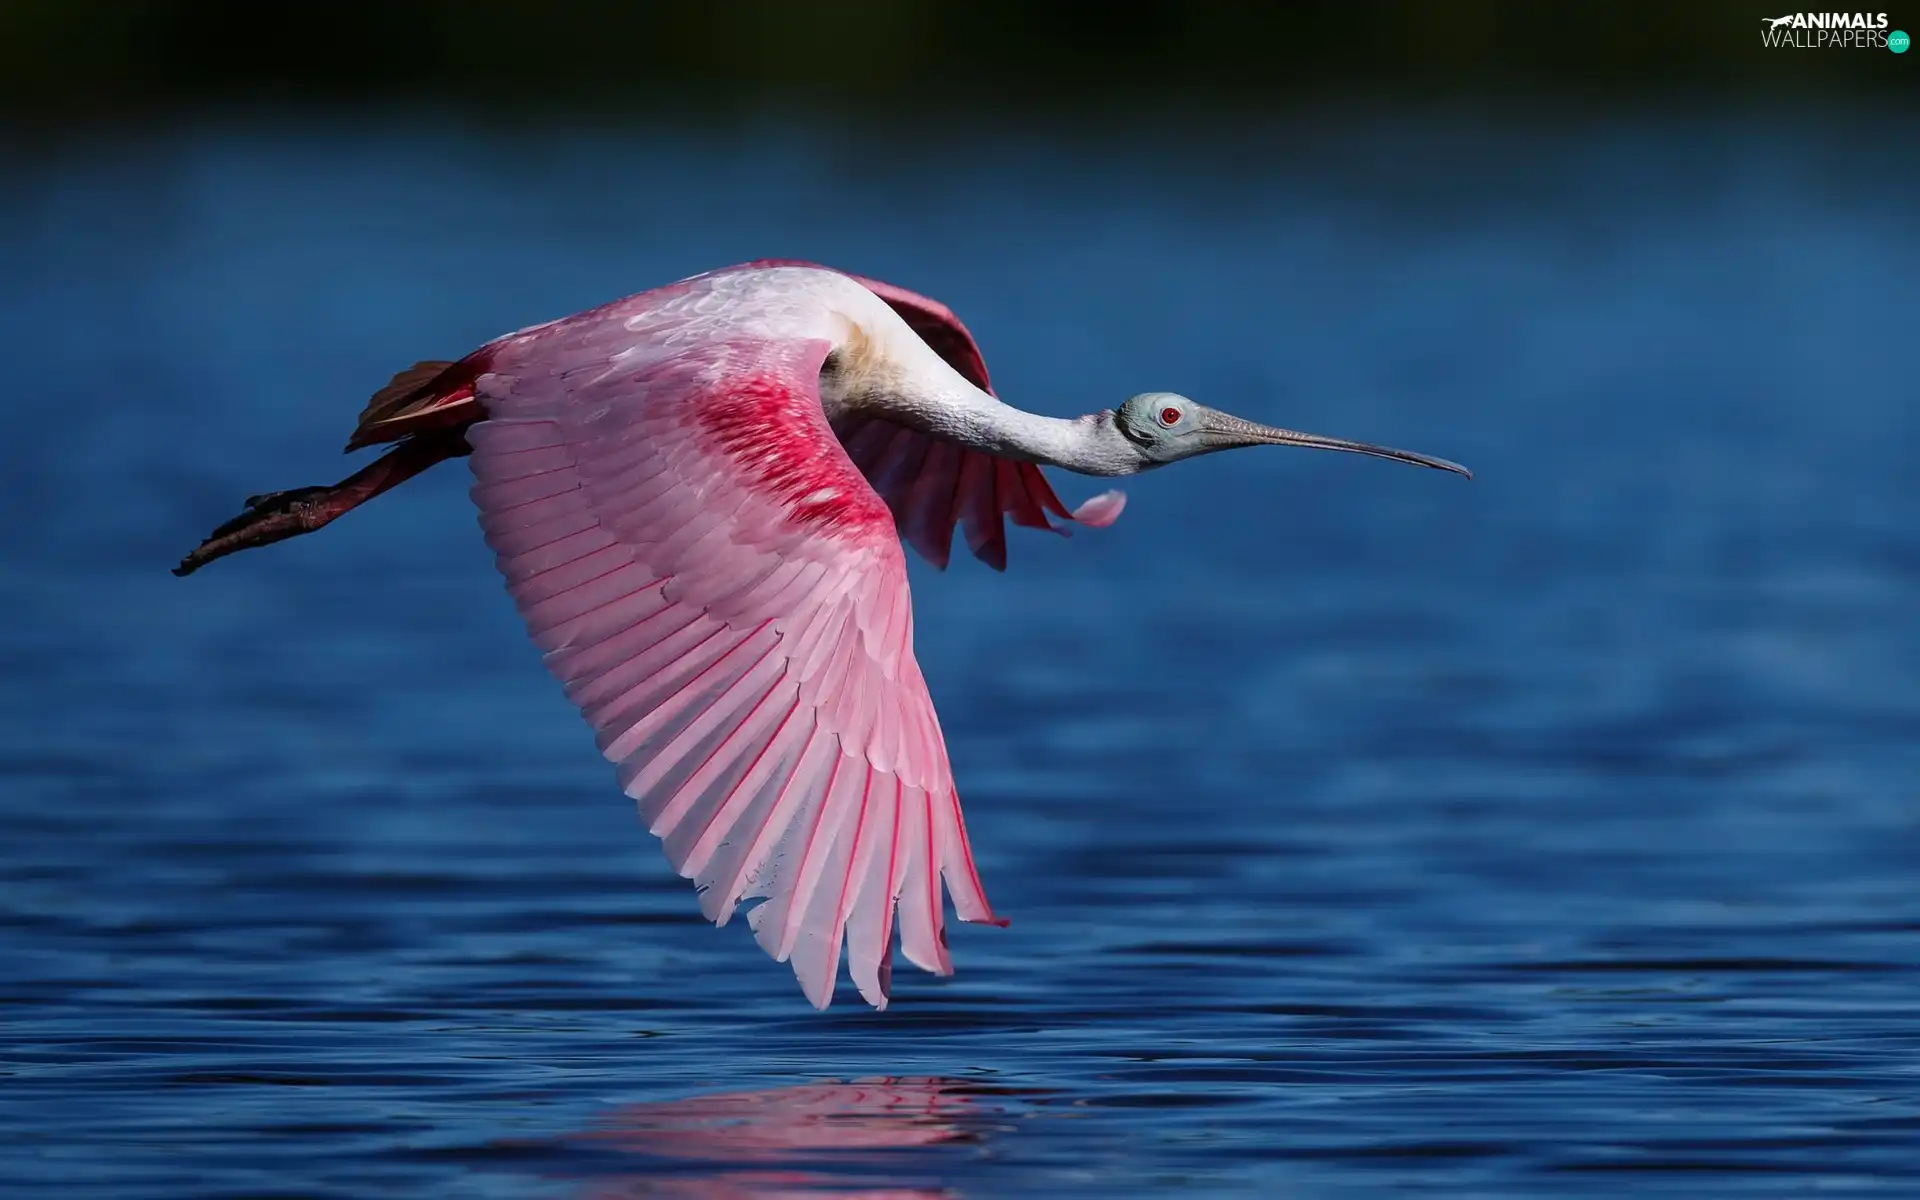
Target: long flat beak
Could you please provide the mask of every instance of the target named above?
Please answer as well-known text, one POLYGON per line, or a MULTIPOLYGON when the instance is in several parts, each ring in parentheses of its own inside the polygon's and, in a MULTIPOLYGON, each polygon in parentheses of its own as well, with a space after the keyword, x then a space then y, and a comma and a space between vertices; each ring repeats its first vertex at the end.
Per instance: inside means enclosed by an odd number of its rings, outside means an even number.
POLYGON ((1280 445, 1322 449, 1366 455, 1456 473, 1471 479, 1472 472, 1461 465, 1448 460, 1393 448, 1262 425, 1203 407, 1197 414, 1201 437, 1212 450, 1259 445, 1280 445))

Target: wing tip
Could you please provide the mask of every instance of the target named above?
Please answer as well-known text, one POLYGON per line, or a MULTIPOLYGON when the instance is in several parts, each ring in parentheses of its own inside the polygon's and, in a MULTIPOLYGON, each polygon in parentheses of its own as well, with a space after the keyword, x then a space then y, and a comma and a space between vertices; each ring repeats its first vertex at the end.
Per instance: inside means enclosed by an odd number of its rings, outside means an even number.
POLYGON ((1104 528, 1113 524, 1124 511, 1126 504, 1126 494, 1118 489, 1110 489, 1086 500, 1073 510, 1072 519, 1078 523, 1095 528, 1104 528))
POLYGON ((823 1012, 829 1008, 833 1000, 838 980, 838 970, 835 975, 825 980, 824 988, 804 978, 800 979, 802 990, 808 1001, 815 1010, 823 1012))
POLYGON ((856 973, 855 980, 856 986, 862 998, 876 1011, 885 1011, 889 1005, 892 969, 890 959, 883 959, 878 962, 871 978, 862 978, 856 973))

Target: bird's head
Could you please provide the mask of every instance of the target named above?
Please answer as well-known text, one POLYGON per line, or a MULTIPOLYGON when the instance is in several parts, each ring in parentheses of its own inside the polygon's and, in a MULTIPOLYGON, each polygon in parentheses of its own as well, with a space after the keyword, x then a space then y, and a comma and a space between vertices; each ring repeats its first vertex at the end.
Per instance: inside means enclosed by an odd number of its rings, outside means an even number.
POLYGON ((1112 414, 1113 426, 1129 446, 1138 471, 1221 450, 1260 445, 1298 446, 1363 454, 1458 473, 1471 479, 1471 471, 1451 461, 1391 448, 1262 425, 1214 410, 1175 393, 1151 392, 1133 396, 1112 414))

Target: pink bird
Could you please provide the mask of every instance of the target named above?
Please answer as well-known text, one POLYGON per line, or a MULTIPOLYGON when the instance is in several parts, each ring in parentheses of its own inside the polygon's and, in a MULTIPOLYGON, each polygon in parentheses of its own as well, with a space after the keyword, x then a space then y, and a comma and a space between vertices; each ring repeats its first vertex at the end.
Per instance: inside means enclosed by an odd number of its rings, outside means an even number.
POLYGON ((1341 450, 1469 474, 1445 459, 1249 423, 1167 392, 1136 395, 1116 409, 1068 420, 1030 414, 997 400, 975 340, 946 306, 896 287, 801 262, 763 261, 714 271, 496 339, 460 360, 417 363, 371 397, 347 448, 397 442, 389 453, 337 485, 258 495, 174 569, 182 576, 223 555, 312 531, 439 461, 470 454, 481 525, 521 617, 676 871, 695 882, 703 914, 722 926, 749 900, 748 922, 762 948, 791 967, 817 1009, 831 1002, 844 944, 851 977, 869 1004, 887 1006, 895 923, 904 957, 939 976, 953 972, 943 918, 943 887, 962 921, 999 924, 977 876, 938 720, 915 657, 903 539, 937 567, 946 566, 956 523, 973 554, 998 570, 1007 563, 1004 522, 1052 530, 1048 515, 1096 527, 1115 521, 1125 498, 1109 490, 1068 512, 1038 468, 1047 464, 1094 476, 1123 476, 1230 447, 1285 445, 1341 450))

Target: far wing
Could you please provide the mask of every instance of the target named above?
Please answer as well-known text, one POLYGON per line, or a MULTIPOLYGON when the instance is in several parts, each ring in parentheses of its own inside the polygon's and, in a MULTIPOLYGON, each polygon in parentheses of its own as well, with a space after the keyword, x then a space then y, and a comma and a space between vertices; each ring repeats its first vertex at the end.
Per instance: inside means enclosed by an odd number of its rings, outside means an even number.
POLYGON ((1119 515, 1125 500, 1119 491, 1104 492, 1069 512, 1037 466, 965 448, 953 442, 878 417, 853 416, 834 425, 848 455, 893 513, 901 537, 937 568, 948 566, 955 524, 961 524, 970 551, 997 571, 1008 565, 1004 517, 1021 526, 1065 533, 1050 522, 1049 515, 1097 527, 1109 526, 1119 515))
MULTIPOLYGON (((835 428, 852 459, 894 513, 902 537, 930 562, 943 570, 949 563, 954 525, 961 522, 970 551, 998 571, 1008 563, 1003 517, 1010 517, 1016 525, 1059 532, 1048 519, 1048 514, 1096 527, 1111 525, 1124 507, 1124 496, 1116 490, 1102 493, 1070 512, 1055 494, 1039 467, 977 452, 877 417, 855 418, 835 428)), ((861 276, 851 276, 892 307, 923 340, 964 377, 986 392, 993 393, 982 352, 968 329, 948 306, 903 288, 861 276)))
POLYGON ((965 378, 984 391, 993 392, 982 353, 971 332, 949 307, 929 297, 871 278, 848 274, 856 281, 887 303, 943 359, 965 378))
MULTIPOLYGON (((1095 527, 1111 525, 1125 505, 1120 491, 1104 492, 1069 512, 1038 467, 971 450, 877 417, 861 416, 840 421, 834 428, 851 459, 893 512, 901 537, 931 563, 943 569, 949 564, 954 526, 961 524, 970 551, 998 571, 1008 565, 1004 519, 1011 518, 1016 525, 1059 532, 1048 515, 1095 527)), ((982 353, 969 330, 950 308, 928 297, 875 279, 846 273, 886 303, 955 370, 982 390, 993 392, 982 353)), ((760 265, 808 265, 795 260, 764 260, 760 265)))
POLYGON ((844 940, 855 984, 871 1004, 886 1004, 895 918, 906 958, 933 973, 951 973, 942 917, 942 878, 962 920, 994 920, 974 870, 939 726, 911 647, 912 619, 904 559, 888 512, 842 451, 825 421, 816 387, 826 343, 696 343, 662 352, 612 344, 603 331, 556 327, 524 373, 498 362, 475 382, 490 418, 468 430, 482 526, 526 625, 678 871, 696 882, 705 915, 724 925, 742 899, 767 898, 747 916, 763 948, 792 967, 816 1007, 830 1002, 844 940))

